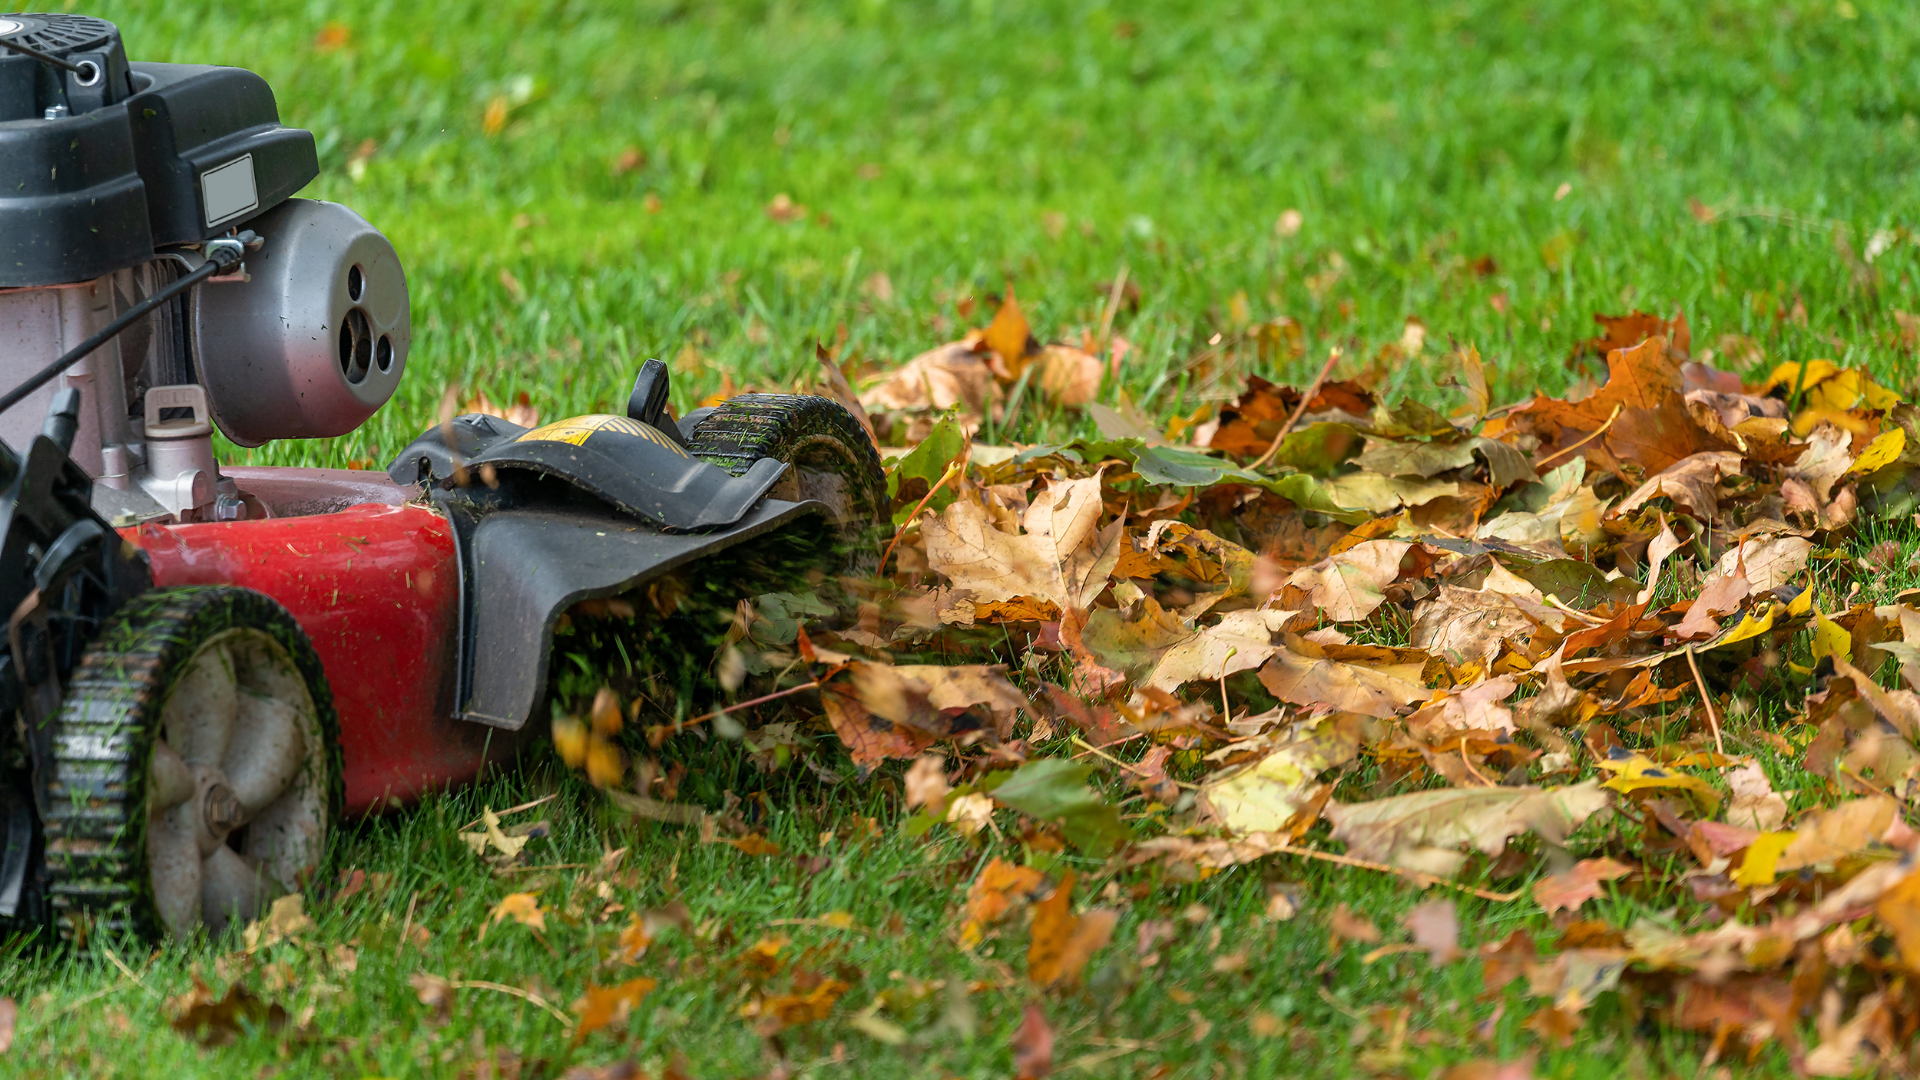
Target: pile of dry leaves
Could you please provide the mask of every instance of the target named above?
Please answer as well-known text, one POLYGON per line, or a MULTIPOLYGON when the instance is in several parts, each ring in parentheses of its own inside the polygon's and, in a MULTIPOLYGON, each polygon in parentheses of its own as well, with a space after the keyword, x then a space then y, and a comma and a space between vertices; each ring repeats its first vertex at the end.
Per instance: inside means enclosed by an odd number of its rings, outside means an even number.
MULTIPOLYGON (((1707 1035, 1711 1054, 1781 1042, 1808 1074, 1844 1076, 1887 1058, 1913 1069, 1908 1041, 1920 1022, 1920 834, 1907 826, 1920 748, 1920 605, 1858 601, 1863 582, 1902 566, 1897 544, 1845 555, 1863 521, 1908 516, 1920 478, 1920 413, 1866 375, 1822 360, 1781 366, 1756 383, 1692 360, 1684 317, 1604 319, 1605 379, 1583 396, 1493 407, 1479 356, 1468 348, 1449 357, 1461 408, 1379 400, 1365 380, 1318 379, 1302 391, 1248 376, 1238 397, 1161 427, 1129 408, 1092 404, 1125 350, 1105 329, 1076 345, 1040 345, 1010 296, 987 328, 918 358, 859 392, 829 361, 828 388, 867 419, 888 458, 898 532, 878 579, 850 583, 855 610, 795 616, 786 635, 755 633, 799 609, 743 610, 737 642, 758 670, 806 669, 819 694, 786 698, 791 716, 821 713, 861 769, 905 758, 909 833, 1021 830, 1030 843, 1192 879, 1270 855, 1324 859, 1502 903, 1538 905, 1561 931, 1552 944, 1519 933, 1479 949, 1490 990, 1525 977, 1543 1039, 1570 1041, 1596 997, 1611 993, 1642 1019, 1707 1035), (1027 409, 1086 409, 1100 434, 1057 445, 991 446, 972 441, 1024 401, 1027 409), (1630 926, 1579 917, 1587 903, 1611 893, 1647 901, 1630 926), (1124 785, 1092 786, 1094 769, 1124 785)), ((1073 879, 994 858, 973 881, 958 942, 966 948, 1014 909, 1031 909, 1035 983, 1071 982, 1114 930, 1112 911, 1072 909, 1073 879)), ((1464 957, 1450 900, 1433 900, 1413 929, 1437 964, 1464 957)), ((1285 354, 1289 328, 1274 323, 1208 350, 1211 357, 1285 354)), ((658 810, 661 778, 643 763, 637 800, 658 810)))

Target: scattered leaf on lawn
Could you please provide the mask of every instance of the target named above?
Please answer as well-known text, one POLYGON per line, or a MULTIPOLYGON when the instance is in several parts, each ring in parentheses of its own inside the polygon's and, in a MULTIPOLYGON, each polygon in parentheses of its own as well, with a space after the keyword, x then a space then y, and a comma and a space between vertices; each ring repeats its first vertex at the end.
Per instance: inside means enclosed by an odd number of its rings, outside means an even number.
POLYGON ((1577 911, 1585 902, 1604 894, 1603 884, 1633 873, 1632 867, 1607 857, 1582 860, 1566 871, 1543 878, 1534 884, 1533 894, 1543 911, 1550 915, 1560 910, 1577 911))
POLYGON ((1468 846, 1489 855, 1498 855, 1511 837, 1530 831, 1551 844, 1560 845, 1569 833, 1610 800, 1595 780, 1561 788, 1499 787, 1422 791, 1360 803, 1330 803, 1324 814, 1333 825, 1332 838, 1347 843, 1351 855, 1440 876, 1453 876, 1466 861, 1461 849, 1468 846))
POLYGON ((492 926, 504 920, 510 919, 528 927, 535 932, 543 932, 545 928, 545 909, 541 908, 535 893, 517 892, 506 896, 491 909, 487 922, 482 926, 480 939, 484 940, 487 930, 492 926))
POLYGON ((1054 1033, 1037 1003, 1029 1003, 1025 1009, 1021 1023, 1015 1032, 1012 1041, 1014 1063, 1018 1080, 1043 1080, 1053 1069, 1054 1033))
POLYGON ((1069 869, 1051 895, 1035 904, 1028 955, 1028 975, 1033 984, 1044 987, 1077 985, 1082 970, 1093 955, 1110 941, 1118 918, 1118 912, 1110 909, 1097 909, 1076 915, 1072 910, 1071 895, 1075 880, 1075 873, 1069 869))
POLYGON ((174 1000, 171 1027, 205 1046, 222 1046, 233 1042, 251 1028, 277 1032, 287 1025, 289 1017, 283 1006, 258 998, 237 980, 229 985, 226 995, 216 999, 207 985, 196 977, 193 989, 174 1000))
POLYGON ((243 937, 246 952, 251 953, 291 939, 313 928, 316 924, 303 910, 304 898, 298 892, 275 899, 266 917, 256 920, 245 927, 243 937))
POLYGON ((995 857, 977 875, 969 890, 960 940, 963 948, 972 949, 982 940, 986 929, 1004 917, 1018 904, 1029 902, 1046 879, 1038 870, 995 857))
POLYGON ((1410 910, 1403 923, 1412 936, 1414 944, 1428 953, 1432 967, 1438 967, 1452 963, 1465 955, 1459 946, 1459 922, 1454 901, 1447 899, 1438 899, 1421 903, 1410 910))
POLYGON ((624 1024, 631 1013, 658 984, 655 979, 644 977, 637 977, 612 987, 605 988, 589 985, 582 997, 573 1003, 572 1010, 580 1016, 573 1038, 574 1045, 578 1045, 591 1033, 610 1026, 624 1024))

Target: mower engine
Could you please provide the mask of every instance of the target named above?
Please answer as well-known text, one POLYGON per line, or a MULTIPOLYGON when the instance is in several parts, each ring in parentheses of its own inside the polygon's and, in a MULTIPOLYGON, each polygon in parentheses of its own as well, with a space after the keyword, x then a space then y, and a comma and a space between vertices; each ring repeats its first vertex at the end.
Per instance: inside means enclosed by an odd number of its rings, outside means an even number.
POLYGON ((391 243, 357 213, 339 204, 290 197, 319 173, 313 136, 280 123, 274 95, 262 77, 235 67, 128 62, 117 27, 102 19, 68 14, 9 14, 0 19, 0 192, 0 385, 14 385, 218 254, 222 244, 245 259, 160 307, 0 416, 0 441, 26 447, 59 390, 83 391, 71 456, 94 479, 93 506, 112 524, 239 520, 261 512, 219 469, 211 444, 214 425, 236 444, 255 447, 271 439, 341 436, 355 429, 391 397, 403 372, 411 336, 405 275, 391 243))

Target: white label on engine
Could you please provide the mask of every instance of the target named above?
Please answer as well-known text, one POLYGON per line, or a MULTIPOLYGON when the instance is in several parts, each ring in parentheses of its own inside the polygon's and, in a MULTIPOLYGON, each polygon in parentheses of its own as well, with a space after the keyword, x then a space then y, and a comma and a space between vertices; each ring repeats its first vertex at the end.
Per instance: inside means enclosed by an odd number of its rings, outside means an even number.
POLYGON ((257 209, 259 205, 255 181, 255 174, 251 154, 246 154, 234 160, 204 172, 201 181, 207 226, 210 228, 257 209))

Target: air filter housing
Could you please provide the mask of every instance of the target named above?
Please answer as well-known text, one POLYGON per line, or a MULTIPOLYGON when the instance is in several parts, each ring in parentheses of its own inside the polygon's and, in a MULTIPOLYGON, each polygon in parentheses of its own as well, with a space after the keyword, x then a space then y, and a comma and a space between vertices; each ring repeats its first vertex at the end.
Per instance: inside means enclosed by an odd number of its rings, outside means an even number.
POLYGON ((14 42, 82 69, 77 73, 22 53, 0 50, 0 287, 24 287, 86 281, 149 261, 163 247, 195 244, 229 232, 288 198, 319 174, 312 134, 280 125, 274 94, 263 78, 232 67, 128 62, 117 27, 103 19, 67 14, 0 14, 0 40, 14 42))

